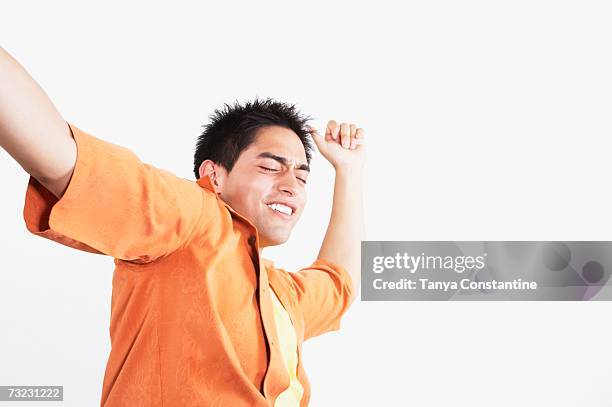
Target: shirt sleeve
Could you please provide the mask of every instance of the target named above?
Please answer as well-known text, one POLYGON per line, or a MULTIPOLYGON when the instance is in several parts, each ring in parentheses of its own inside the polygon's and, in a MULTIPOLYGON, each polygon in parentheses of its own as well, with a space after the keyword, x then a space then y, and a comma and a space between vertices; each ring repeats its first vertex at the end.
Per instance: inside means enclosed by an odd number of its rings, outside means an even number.
POLYGON ((352 279, 347 271, 341 266, 322 259, 318 259, 309 266, 294 273, 289 273, 297 293, 298 303, 304 318, 304 340, 320 335, 327 332, 339 330, 341 318, 350 305, 353 292, 352 279))
POLYGON ((27 229, 32 233, 80 250, 112 256, 119 259, 140 263, 146 263, 168 254, 185 245, 206 227, 207 221, 218 208, 214 194, 200 187, 194 182, 179 178, 169 172, 141 162, 137 156, 128 149, 99 139, 86 133, 69 123, 70 128, 77 147, 77 158, 72 177, 64 194, 59 200, 32 176, 29 180, 25 196, 24 217, 27 229))

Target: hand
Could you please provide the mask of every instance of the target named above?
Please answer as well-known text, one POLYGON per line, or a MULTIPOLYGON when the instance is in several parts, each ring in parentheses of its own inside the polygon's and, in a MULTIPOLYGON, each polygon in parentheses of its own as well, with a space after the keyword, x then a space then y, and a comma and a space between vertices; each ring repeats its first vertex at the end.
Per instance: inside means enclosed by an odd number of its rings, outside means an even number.
POLYGON ((319 151, 332 165, 337 170, 342 169, 355 170, 362 169, 365 162, 364 130, 361 128, 357 128, 355 124, 342 123, 339 126, 335 120, 330 120, 327 125, 324 139, 313 127, 308 126, 311 135, 319 151))

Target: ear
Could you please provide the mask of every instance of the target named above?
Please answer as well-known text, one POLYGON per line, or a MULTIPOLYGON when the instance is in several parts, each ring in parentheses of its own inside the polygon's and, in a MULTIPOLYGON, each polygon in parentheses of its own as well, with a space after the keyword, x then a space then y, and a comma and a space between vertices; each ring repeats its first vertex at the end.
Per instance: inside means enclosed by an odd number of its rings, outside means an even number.
POLYGON ((213 187, 215 188, 215 192, 220 196, 223 183, 225 172, 222 166, 218 165, 210 160, 206 160, 202 162, 199 168, 199 173, 200 177, 204 177, 209 175, 213 183, 213 187))

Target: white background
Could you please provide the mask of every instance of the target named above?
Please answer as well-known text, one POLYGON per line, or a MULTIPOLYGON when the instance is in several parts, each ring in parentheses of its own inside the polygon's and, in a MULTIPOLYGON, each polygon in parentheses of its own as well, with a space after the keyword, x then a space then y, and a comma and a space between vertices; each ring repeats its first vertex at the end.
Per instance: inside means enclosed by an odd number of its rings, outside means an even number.
MULTIPOLYGON (((110 1, 100 2, 3 0, 0 12, 0 44, 22 63, 47 92, 66 119, 93 135, 131 148, 144 161, 191 179, 194 142, 209 114, 225 102, 271 96, 294 104, 315 118, 320 130, 328 119, 354 122, 367 130, 366 222, 368 240, 612 240, 609 137, 612 133, 612 12, 608 1, 530 1, 306 2, 177 2, 169 3, 110 1)), ((605 303, 518 302, 498 303, 357 302, 346 315, 341 330, 305 343, 304 360, 313 389, 311 406, 612 406, 612 305, 605 303)), ((0 151, 0 173, 3 195, 0 204, 0 385, 65 385, 65 406, 98 406, 109 344, 108 330, 113 259, 79 252, 27 233, 22 216, 27 175, 4 151, 0 151)), ((287 245, 264 251, 264 256, 290 271, 307 264, 316 256, 330 213, 333 173, 328 163, 317 155, 309 182, 309 205, 287 245)))

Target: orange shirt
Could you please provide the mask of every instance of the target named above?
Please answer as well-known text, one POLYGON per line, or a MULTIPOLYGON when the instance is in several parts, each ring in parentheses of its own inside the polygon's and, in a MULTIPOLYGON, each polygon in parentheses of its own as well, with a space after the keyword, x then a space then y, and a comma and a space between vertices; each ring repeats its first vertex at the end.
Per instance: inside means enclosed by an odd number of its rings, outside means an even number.
POLYGON ((111 349, 104 377, 101 407, 173 406, 270 407, 291 381, 278 344, 272 301, 267 286, 272 287, 291 319, 297 335, 298 378, 305 391, 299 406, 306 406, 311 395, 301 358, 301 347, 304 340, 340 328, 340 319, 348 307, 352 289, 350 276, 342 266, 319 259, 296 273, 275 268, 273 262, 259 257, 259 237, 255 227, 215 194, 209 176, 194 182, 141 162, 130 150, 96 138, 70 125, 77 147, 77 163, 67 189, 60 201, 31 176, 27 187, 24 215, 28 231, 77 249, 114 256, 110 327, 111 349))

